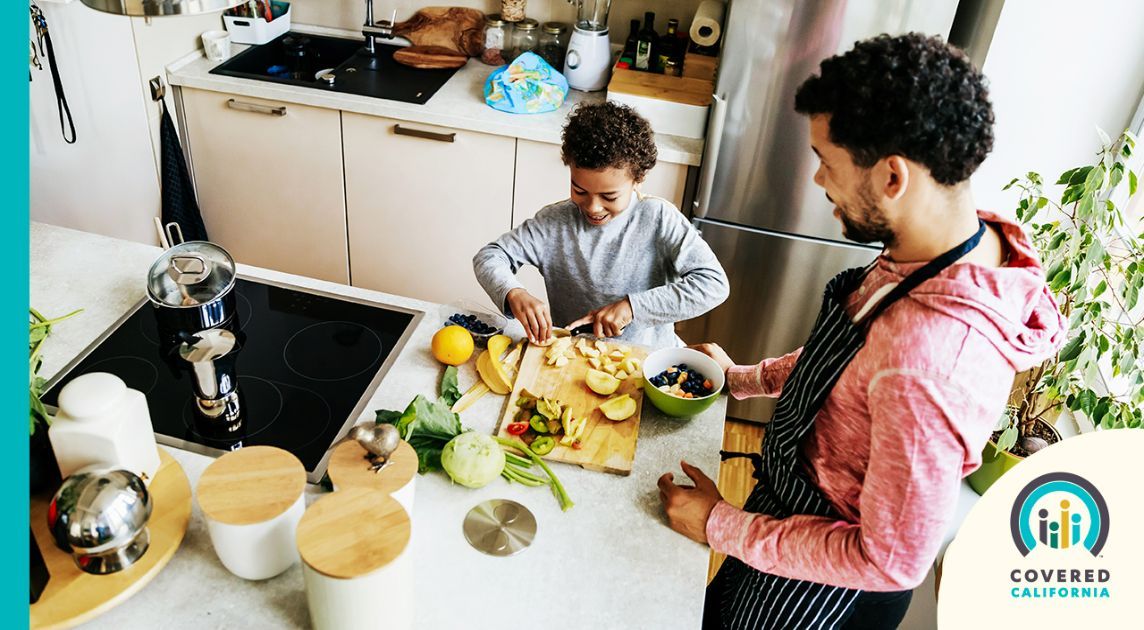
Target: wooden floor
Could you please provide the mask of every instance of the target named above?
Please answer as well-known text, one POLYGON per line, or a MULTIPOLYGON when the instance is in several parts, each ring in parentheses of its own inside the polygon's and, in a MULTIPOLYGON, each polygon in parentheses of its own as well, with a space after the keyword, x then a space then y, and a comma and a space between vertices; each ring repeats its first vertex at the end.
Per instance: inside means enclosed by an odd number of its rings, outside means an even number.
MULTIPOLYGON (((722 463, 719 474, 718 487, 725 500, 733 505, 742 507, 754 485, 753 466, 750 460, 745 458, 733 458, 722 463)), ((760 452, 764 430, 763 425, 728 419, 725 425, 723 450, 738 452, 760 452)), ((708 582, 712 579, 723 560, 723 554, 712 553, 709 565, 708 582)))

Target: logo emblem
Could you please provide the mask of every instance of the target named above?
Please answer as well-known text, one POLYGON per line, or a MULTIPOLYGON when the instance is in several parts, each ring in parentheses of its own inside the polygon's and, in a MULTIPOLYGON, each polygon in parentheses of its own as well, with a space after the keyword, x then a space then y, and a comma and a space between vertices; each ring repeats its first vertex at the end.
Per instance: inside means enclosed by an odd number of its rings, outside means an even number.
POLYGON ((1084 478, 1071 473, 1057 472, 1043 475, 1028 483, 1017 496, 1012 508, 1010 520, 1012 539, 1023 557, 1037 547, 1062 550, 1078 546, 1084 547, 1094 556, 1098 555, 1108 538, 1109 518, 1107 504, 1098 489, 1084 478))

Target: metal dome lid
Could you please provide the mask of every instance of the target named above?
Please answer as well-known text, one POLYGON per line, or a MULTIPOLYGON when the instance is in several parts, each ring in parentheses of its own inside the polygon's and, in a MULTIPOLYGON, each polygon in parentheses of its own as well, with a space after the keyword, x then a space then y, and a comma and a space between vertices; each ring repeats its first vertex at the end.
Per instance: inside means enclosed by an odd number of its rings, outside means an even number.
POLYGON ((48 525, 58 546, 71 551, 77 555, 98 555, 130 547, 145 533, 146 525, 152 513, 152 500, 143 480, 132 472, 125 470, 94 469, 81 471, 68 477, 54 496, 48 510, 48 525))

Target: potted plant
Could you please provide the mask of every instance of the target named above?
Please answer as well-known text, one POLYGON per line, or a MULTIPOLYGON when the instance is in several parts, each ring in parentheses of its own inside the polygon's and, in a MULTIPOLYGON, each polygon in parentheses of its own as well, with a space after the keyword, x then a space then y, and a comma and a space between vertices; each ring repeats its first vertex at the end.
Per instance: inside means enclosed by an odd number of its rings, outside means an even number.
POLYGON ((59 470, 47 436, 47 429, 50 422, 50 417, 41 401, 43 390, 46 380, 38 375, 42 360, 41 352, 44 342, 50 333, 52 326, 79 313, 78 310, 56 319, 49 319, 31 307, 29 326, 30 423, 29 479, 32 493, 53 489, 61 482, 59 470))
POLYGON ((1138 234, 1140 218, 1126 220, 1121 210, 1136 193, 1138 178, 1129 165, 1136 139, 1127 131, 1114 142, 1101 132, 1102 148, 1093 164, 1066 170, 1055 183, 1065 187, 1058 203, 1045 195, 1043 178, 1033 171, 1007 184, 1021 191, 1016 217, 1028 227, 1045 269, 1046 280, 1068 322, 1067 341, 1057 355, 1016 378, 1009 404, 983 453, 983 465, 969 477, 970 484, 980 495, 1001 475, 1029 455, 1062 439, 1053 425, 1064 408, 1088 418, 1097 430, 1144 427, 1144 301, 1144 234, 1138 234))

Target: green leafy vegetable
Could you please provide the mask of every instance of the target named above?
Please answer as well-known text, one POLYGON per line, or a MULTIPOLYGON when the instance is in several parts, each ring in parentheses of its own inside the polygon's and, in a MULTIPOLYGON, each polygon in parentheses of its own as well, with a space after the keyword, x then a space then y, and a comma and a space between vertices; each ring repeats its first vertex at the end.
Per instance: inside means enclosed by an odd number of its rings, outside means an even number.
POLYGON ((42 363, 41 351, 45 340, 49 335, 54 324, 61 322, 81 312, 82 308, 59 318, 49 319, 44 316, 34 308, 30 308, 29 335, 29 378, 30 400, 30 435, 35 433, 37 423, 48 427, 51 418, 41 400, 46 380, 38 376, 38 372, 42 363))
POLYGON ((386 410, 376 411, 376 419, 378 423, 393 424, 398 430, 401 437, 413 447, 417 454, 419 462, 419 474, 441 469, 441 451, 447 443, 462 432, 462 428, 459 416, 451 411, 449 405, 439 401, 431 401, 419 394, 402 413, 386 410))
POLYGON ((458 372, 456 366, 449 366, 445 369, 440 386, 440 397, 442 401, 451 407, 463 396, 458 385, 458 372))

